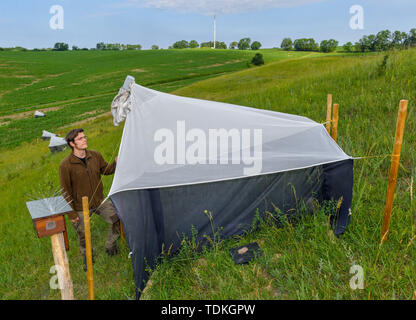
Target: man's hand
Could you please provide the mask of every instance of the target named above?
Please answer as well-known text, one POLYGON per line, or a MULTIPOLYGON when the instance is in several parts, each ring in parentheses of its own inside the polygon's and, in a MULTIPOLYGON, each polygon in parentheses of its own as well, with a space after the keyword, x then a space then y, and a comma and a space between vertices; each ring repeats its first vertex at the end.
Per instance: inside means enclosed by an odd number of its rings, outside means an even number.
POLYGON ((71 219, 71 222, 74 223, 78 222, 79 221, 79 217, 78 216, 74 219, 71 219))

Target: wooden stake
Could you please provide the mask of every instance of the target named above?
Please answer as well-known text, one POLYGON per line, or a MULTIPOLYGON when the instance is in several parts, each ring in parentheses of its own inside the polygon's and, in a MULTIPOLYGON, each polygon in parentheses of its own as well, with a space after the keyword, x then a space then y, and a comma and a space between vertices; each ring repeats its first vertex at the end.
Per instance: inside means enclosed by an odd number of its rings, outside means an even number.
POLYGON ((90 228, 90 221, 89 210, 88 197, 84 196, 82 199, 83 208, 84 226, 85 236, 86 254, 87 270, 87 274, 89 294, 89 300, 94 300, 94 284, 93 280, 92 257, 91 239, 90 228))
POLYGON ((331 134, 331 122, 332 104, 332 94, 328 94, 327 99, 327 107, 326 124, 326 128, 329 134, 331 134))
POLYGON ((397 121, 396 126, 396 132, 391 164, 389 179, 389 183, 386 197, 385 212, 382 226, 381 239, 382 244, 387 240, 388 236, 389 229, 395 189, 400 158, 402 142, 403 140, 405 120, 406 118, 408 102, 407 100, 401 100, 400 103, 397 121))
POLYGON ((123 226, 121 220, 120 221, 120 230, 122 242, 125 243, 125 235, 123 226))
POLYGON ((63 233, 65 246, 66 251, 69 251, 69 242, 67 232, 65 220, 64 218, 64 225, 65 229, 63 233))
POLYGON ((339 114, 338 115, 339 110, 339 106, 338 104, 334 104, 333 107, 333 112, 332 129, 332 137, 336 142, 337 140, 338 122, 339 114))
POLYGON ((61 296, 62 300, 74 300, 73 291, 73 285, 70 274, 69 265, 66 253, 63 233, 60 233, 51 235, 52 250, 54 259, 55 266, 61 266, 61 270, 58 270, 58 276, 59 286, 61 289, 61 296))

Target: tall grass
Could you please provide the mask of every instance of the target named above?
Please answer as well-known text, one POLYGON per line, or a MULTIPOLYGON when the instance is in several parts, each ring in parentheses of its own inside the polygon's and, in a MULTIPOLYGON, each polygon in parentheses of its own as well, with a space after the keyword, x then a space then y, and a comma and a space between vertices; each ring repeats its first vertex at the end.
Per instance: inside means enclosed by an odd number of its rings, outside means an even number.
POLYGON ((304 60, 284 61, 260 68, 253 72, 245 71, 195 84, 177 91, 181 95, 198 97, 307 116, 319 122, 324 122, 326 113, 326 95, 332 92, 335 102, 340 104, 339 145, 350 155, 367 157, 355 161, 354 195, 351 222, 347 232, 339 240, 330 234, 325 210, 319 210, 312 216, 304 217, 303 222, 277 229, 273 223, 263 223, 259 230, 240 240, 225 241, 219 255, 214 256, 212 251, 208 251, 191 260, 177 262, 173 259, 160 264, 145 295, 147 299, 175 298, 182 299, 214 298, 227 299, 411 299, 416 289, 415 207, 413 194, 415 169, 414 156, 416 124, 414 111, 416 90, 416 50, 366 56, 321 57, 304 60), (409 99, 409 106, 389 239, 384 245, 380 246, 381 225, 388 182, 388 176, 398 108, 400 99, 409 99), (257 239, 265 255, 247 266, 234 266, 226 250, 230 247, 249 242, 257 239), (349 269, 355 265, 362 266, 364 273, 364 289, 351 289, 350 282, 354 274, 349 269))

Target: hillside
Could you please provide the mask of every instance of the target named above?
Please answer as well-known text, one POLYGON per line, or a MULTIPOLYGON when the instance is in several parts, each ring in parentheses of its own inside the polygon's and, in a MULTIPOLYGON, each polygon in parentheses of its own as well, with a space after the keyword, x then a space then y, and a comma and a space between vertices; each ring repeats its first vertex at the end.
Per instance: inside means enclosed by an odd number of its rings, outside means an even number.
POLYGON ((334 102, 340 104, 338 143, 350 155, 365 158, 355 160, 354 194, 351 223, 348 232, 339 239, 334 238, 329 231, 325 207, 321 207, 312 217, 306 217, 299 223, 294 225, 287 223, 285 228, 277 229, 271 220, 261 223, 260 228, 245 237, 218 242, 213 249, 197 253, 191 238, 178 257, 168 257, 158 266, 142 299, 401 299, 416 298, 416 277, 413 270, 416 266, 415 234, 416 218, 413 185, 416 175, 414 156, 416 124, 415 117, 416 84, 413 80, 416 74, 416 50, 389 53, 385 65, 383 61, 386 54, 359 56, 339 56, 280 61, 255 69, 247 70, 197 83, 175 91, 176 94, 214 100, 306 116, 323 123, 326 115, 326 97, 329 92, 333 94, 334 102), (383 246, 379 246, 390 160, 393 144, 398 107, 400 99, 409 99, 409 106, 389 239, 383 246), (248 266, 235 266, 228 253, 228 249, 257 240, 264 255, 248 266), (363 290, 351 290, 350 281, 356 271, 349 272, 356 265, 363 267, 365 285, 363 290))
MULTIPOLYGON (((157 269, 143 298, 154 299, 411 299, 416 289, 415 208, 413 193, 416 170, 413 154, 415 145, 416 51, 391 52, 383 66, 384 54, 366 55, 325 55, 288 57, 288 52, 280 61, 270 53, 266 66, 246 69, 246 61, 234 69, 218 71, 232 73, 194 83, 172 92, 177 94, 238 104, 307 116, 324 123, 326 112, 326 95, 332 92, 335 102, 340 104, 339 144, 349 155, 373 157, 354 161, 355 179, 351 226, 342 238, 334 239, 329 232, 324 207, 301 223, 278 229, 265 220, 259 229, 243 238, 218 242, 214 248, 197 254, 190 241, 178 256, 165 259, 157 269), (378 247, 390 163, 388 155, 392 149, 399 99, 409 99, 409 107, 389 240, 383 247, 378 247), (259 243, 264 255, 249 266, 234 266, 227 249, 255 240, 259 243), (365 290, 352 290, 349 285, 351 265, 363 266, 365 274, 365 290)), ((49 288, 50 268, 53 264, 50 240, 37 238, 25 204, 31 197, 48 196, 59 188, 57 167, 69 151, 50 155, 47 142, 39 140, 40 127, 33 126, 34 119, 25 118, 18 122, 16 118, 0 128, 1 141, 16 139, 13 149, 3 147, 0 156, 0 210, 2 217, 0 228, 0 299, 60 299, 59 291, 49 288)), ((95 111, 97 105, 102 105, 101 113, 107 112, 112 99, 125 77, 121 74, 109 75, 118 68, 108 61, 108 69, 100 69, 103 81, 97 79, 71 92, 71 81, 79 81, 68 75, 67 84, 46 98, 34 100, 41 104, 59 102, 63 93, 66 99, 78 99, 89 95, 109 94, 100 100, 66 103, 63 109, 48 112, 48 118, 59 120, 58 124, 47 124, 62 134, 79 124, 72 123, 89 118, 74 118, 75 114, 95 111)), ((121 254, 109 259, 103 251, 108 227, 102 219, 92 219, 92 237, 96 259, 94 273, 96 299, 134 299, 134 287, 131 261, 128 257, 128 248, 120 244, 121 254)), ((123 127, 112 127, 111 116, 105 115, 82 123, 88 135, 90 148, 100 150, 108 162, 115 157, 123 127)), ((70 248, 68 254, 75 295, 79 300, 88 297, 86 276, 83 270, 75 232, 67 219, 70 248)), ((158 77, 146 79, 148 85, 170 91, 174 89, 175 72, 165 75, 166 67, 158 69, 158 77), (164 79, 171 82, 155 84, 164 79)), ((13 96, 18 100, 13 106, 31 106, 34 102, 19 97, 19 91, 27 97, 37 96, 36 84, 57 85, 50 79, 44 79, 21 89, 13 96)), ((230 68, 235 56, 224 58, 221 66, 212 66, 220 62, 206 60, 201 56, 200 65, 230 68)), ((71 68, 67 65, 52 72, 41 67, 32 74, 60 74, 71 68)), ((123 72, 136 68, 147 69, 144 61, 142 66, 127 59, 117 66, 129 65, 123 72)), ((0 101, 5 111, 14 98, 3 91, 0 101)), ((192 71, 185 69, 184 73, 201 72, 199 80, 210 76, 194 66, 192 71)), ((110 188, 112 177, 107 175, 103 180, 106 194, 110 188)), ((35 81, 22 78, 19 86, 35 81)), ((163 63, 154 59, 155 70, 163 63)), ((95 70, 91 69, 85 79, 91 78, 95 70)), ((5 55, 0 54, 0 64, 4 64, 5 55)), ((139 72, 135 75, 138 83, 142 84, 139 72)), ((16 67, 23 73, 24 68, 17 62, 16 67)), ((4 72, 0 80, 7 83, 4 72)), ((87 69, 88 62, 79 62, 87 69)), ((21 57, 9 57, 8 62, 21 57)))
MULTIPOLYGON (((232 50, 191 49, 185 50, 104 51, 36 52, 0 52, 0 147, 13 147, 39 136, 43 129, 53 132, 73 123, 99 116, 110 110, 111 101, 118 91, 127 75, 133 75, 139 84, 161 91, 168 92, 200 80, 245 69, 254 53, 250 51, 232 50), (46 118, 34 119, 33 114, 36 109, 48 114, 46 118)), ((300 57, 307 54, 302 52, 292 53, 266 49, 258 51, 264 55, 266 63, 287 58, 294 55, 300 57)))

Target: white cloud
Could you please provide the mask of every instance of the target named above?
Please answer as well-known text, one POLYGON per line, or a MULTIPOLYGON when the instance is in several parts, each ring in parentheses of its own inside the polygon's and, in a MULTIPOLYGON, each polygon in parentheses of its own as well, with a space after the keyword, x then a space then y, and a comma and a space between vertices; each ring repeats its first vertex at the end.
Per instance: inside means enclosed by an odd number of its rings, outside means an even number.
POLYGON ((328 1, 326 0, 126 0, 118 6, 125 7, 152 7, 161 9, 165 9, 188 13, 198 13, 207 15, 220 14, 232 14, 245 12, 256 11, 268 8, 289 7, 299 6, 314 3, 328 1))

